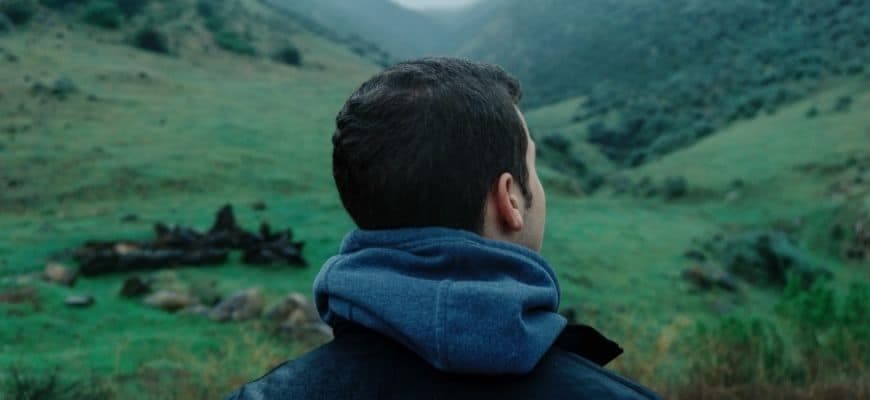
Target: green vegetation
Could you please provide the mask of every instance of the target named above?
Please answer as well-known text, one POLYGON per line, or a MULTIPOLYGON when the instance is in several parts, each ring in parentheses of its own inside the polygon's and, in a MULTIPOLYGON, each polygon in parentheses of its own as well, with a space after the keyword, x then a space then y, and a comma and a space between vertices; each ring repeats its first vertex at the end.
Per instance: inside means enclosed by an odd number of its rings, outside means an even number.
POLYGON ((35 3, 31 0, 10 0, 0 3, 0 14, 4 14, 15 24, 19 25, 27 23, 33 16, 37 10, 35 3))
POLYGON ((59 370, 53 370, 46 373, 35 373, 21 371, 12 366, 4 375, 6 380, 0 386, 0 393, 6 398, 18 400, 37 400, 42 399, 65 400, 79 400, 83 399, 94 400, 107 400, 112 398, 109 390, 100 383, 95 381, 91 382, 80 380, 66 381, 60 374, 59 370))
MULTIPOLYGON (((367 59, 356 56, 348 44, 325 39, 310 22, 293 15, 278 14, 258 1, 242 1, 230 9, 225 2, 184 2, 192 18, 164 18, 163 2, 143 9, 148 25, 123 24, 117 31, 102 31, 105 41, 89 39, 87 30, 65 29, 61 46, 32 46, 57 41, 55 30, 24 29, 4 38, 3 51, 18 56, 13 67, 0 69, 0 227, 0 344, 0 397, 16 398, 49 387, 105 387, 108 398, 218 398, 233 388, 314 346, 280 335, 259 322, 218 324, 193 316, 168 314, 117 295, 126 275, 81 278, 73 288, 44 283, 37 276, 49 256, 92 239, 147 238, 157 220, 206 228, 218 206, 230 202, 246 225, 266 221, 293 228, 312 267, 293 270, 244 266, 236 257, 216 269, 180 269, 171 274, 191 286, 215 280, 218 294, 259 286, 270 305, 290 291, 309 293, 318 266, 334 253, 344 233, 352 227, 333 188, 329 154, 334 115, 350 91, 379 68, 368 60, 374 50, 359 44, 367 59), (243 32, 250 25, 257 48, 273 56, 289 43, 305 51, 303 66, 295 69, 209 49, 217 31, 243 32), (71 309, 62 303, 69 294, 92 294, 97 301, 90 309, 71 309), (55 81, 75 84, 78 91, 62 100, 53 94, 55 81), (161 53, 173 43, 173 58, 116 45, 132 39, 133 45, 161 53)), ((868 398, 868 290, 870 250, 857 227, 870 225, 870 151, 867 140, 870 80, 847 72, 830 78, 823 72, 814 87, 769 113, 764 110, 714 129, 716 133, 628 170, 589 143, 589 127, 599 121, 610 130, 624 117, 613 114, 613 122, 574 116, 595 95, 576 97, 525 112, 541 156, 539 170, 547 190, 548 222, 543 254, 556 268, 563 292, 562 306, 622 344, 627 352, 611 366, 674 399, 783 398, 868 398), (681 278, 683 270, 701 264, 730 273, 737 290, 700 288, 681 278), (766 268, 779 262, 808 269, 825 268, 831 275, 810 284, 775 274, 768 284, 766 268), (766 233, 774 246, 758 246, 760 236, 766 233), (697 249, 695 259, 683 255, 697 249)), ((543 54, 529 59, 541 63, 552 58, 543 54)), ((59 8, 82 3, 53 1, 59 8)))
POLYGON ((692 398, 700 393, 721 392, 734 394, 743 397, 748 395, 783 398, 840 398, 844 392, 850 392, 858 398, 869 394, 866 382, 861 382, 870 364, 870 321, 866 317, 870 311, 870 287, 865 283, 853 284, 843 296, 822 284, 816 284, 809 291, 803 290, 803 283, 795 280, 789 286, 784 297, 776 307, 778 319, 752 317, 748 318, 728 317, 711 325, 703 323, 697 325, 689 337, 688 344, 692 349, 690 381, 694 387, 689 387, 683 397, 692 398), (770 389, 788 387, 786 392, 775 393, 770 389), (839 382, 826 388, 819 382, 839 382))
POLYGON ((219 46, 224 49, 238 54, 250 56, 255 56, 257 52, 256 48, 242 35, 236 32, 230 31, 219 31, 214 34, 215 43, 219 46))
POLYGON ((870 8, 866 2, 819 1, 810 3, 772 0, 758 1, 704 2, 673 0, 652 2, 547 0, 540 2, 507 1, 496 7, 483 23, 475 22, 458 49, 461 54, 503 64, 526 84, 526 105, 535 106, 581 95, 586 96, 575 112, 575 121, 587 123, 587 140, 614 162, 628 166, 638 166, 703 139, 733 123, 776 112, 784 105, 809 96, 829 77, 860 75, 870 59, 870 32, 862 28, 870 24, 870 8), (557 64, 543 60, 560 60, 557 64))
POLYGON ((146 26, 136 32, 132 40, 133 45, 141 49, 162 54, 169 54, 170 52, 169 41, 167 36, 154 27, 146 26))
POLYGON ((96 26, 109 29, 117 29, 121 26, 122 20, 122 16, 120 8, 114 2, 106 0, 93 0, 86 6, 82 16, 83 21, 96 26))
POLYGON ((89 0, 39 0, 41 4, 47 7, 61 10, 66 9, 70 7, 80 5, 85 3, 89 0))
POLYGON ((114 2, 117 6, 122 14, 126 17, 131 17, 142 13, 149 2, 149 0, 114 0, 114 2))
POLYGON ((302 63, 302 57, 300 52, 295 46, 288 44, 280 49, 280 50, 273 55, 273 60, 290 65, 297 66, 302 63))

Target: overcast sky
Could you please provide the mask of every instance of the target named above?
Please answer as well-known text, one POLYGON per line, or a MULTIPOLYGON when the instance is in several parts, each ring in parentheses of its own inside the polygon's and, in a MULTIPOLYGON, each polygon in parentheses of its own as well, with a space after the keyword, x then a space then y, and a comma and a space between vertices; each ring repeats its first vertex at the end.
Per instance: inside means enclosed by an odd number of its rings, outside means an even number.
POLYGON ((408 8, 417 9, 451 8, 455 8, 471 4, 478 0, 392 0, 392 1, 408 8))

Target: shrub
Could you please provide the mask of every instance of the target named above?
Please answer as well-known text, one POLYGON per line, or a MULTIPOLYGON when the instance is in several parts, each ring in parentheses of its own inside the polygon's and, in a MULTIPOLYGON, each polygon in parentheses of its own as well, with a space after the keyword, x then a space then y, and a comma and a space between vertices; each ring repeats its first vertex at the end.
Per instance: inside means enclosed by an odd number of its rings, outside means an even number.
POLYGON ((273 56, 273 60, 286 64, 296 66, 301 65, 302 60, 302 56, 298 49, 294 46, 288 44, 282 48, 277 52, 273 56))
POLYGON ((204 25, 206 29, 215 34, 219 33, 224 31, 225 23, 224 19, 218 16, 213 16, 205 19, 204 25))
POLYGON ((128 18, 132 16, 136 15, 142 12, 147 5, 150 0, 113 0, 122 14, 128 18))
MULTIPOLYGON (((694 331, 689 333, 685 356, 690 360, 685 392, 707 393, 703 398, 773 398, 759 393, 787 389, 793 394, 777 394, 776 398, 864 398, 858 393, 867 393, 865 370, 861 367, 870 364, 870 320, 866 317, 870 311, 870 286, 865 283, 853 284, 844 295, 819 282, 807 291, 799 280, 791 280, 776 308, 779 318, 766 319, 731 317, 710 324, 698 323, 694 331), (723 393, 723 396, 709 396, 714 393, 723 393), (843 395, 851 392, 855 397, 843 395), (831 392, 839 395, 822 395, 831 392)), ((696 395, 686 395, 679 398, 701 398, 696 395)))
POLYGON ((252 56, 256 55, 256 50, 252 44, 236 32, 228 31, 224 31, 214 34, 215 41, 221 48, 238 54, 252 56))
POLYGON ((809 287, 815 280, 830 276, 830 271, 814 266, 805 252, 786 234, 780 231, 757 231, 738 235, 728 240, 720 256, 723 263, 731 272, 752 283, 772 286, 785 287, 791 277, 800 280, 805 287, 809 287))
POLYGON ((681 176, 673 176, 665 179, 663 186, 663 188, 666 198, 670 199, 674 199, 679 198, 685 196, 688 192, 688 183, 687 179, 681 176))
POLYGON ((153 27, 147 26, 137 31, 133 37, 132 42, 135 47, 148 51, 163 54, 167 54, 170 52, 169 41, 166 35, 153 27))
POLYGON ((559 133, 552 133, 543 137, 542 144, 554 150, 559 153, 564 154, 569 152, 572 142, 564 136, 559 133))
POLYGON ((58 370, 36 373, 24 372, 15 367, 8 369, 5 379, 0 387, 0 398, 8 399, 29 400, 47 399, 62 400, 75 400, 82 399, 97 400, 112 399, 112 393, 101 383, 94 380, 86 381, 71 381, 62 378, 58 370))
POLYGON ((8 0, 0 3, 0 14, 4 14, 16 25, 24 24, 31 20, 36 11, 36 6, 32 0, 8 0))
POLYGON ((108 29, 116 29, 120 27, 122 15, 119 7, 114 2, 103 0, 94 0, 88 4, 82 15, 83 20, 89 24, 108 29))
POLYGON ((200 16, 207 19, 215 17, 218 13, 218 8, 213 0, 199 0, 197 3, 197 11, 200 16))
POLYGON ((40 0, 41 4, 47 7, 57 9, 62 9, 77 5, 83 4, 88 0, 40 0))

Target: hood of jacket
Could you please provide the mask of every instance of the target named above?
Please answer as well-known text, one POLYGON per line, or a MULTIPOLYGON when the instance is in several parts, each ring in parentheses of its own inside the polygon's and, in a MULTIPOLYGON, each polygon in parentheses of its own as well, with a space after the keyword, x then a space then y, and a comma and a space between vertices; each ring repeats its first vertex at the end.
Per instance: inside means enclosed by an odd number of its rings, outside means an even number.
POLYGON ((314 287, 315 302, 321 318, 329 325, 341 318, 357 323, 400 342, 438 369, 449 373, 495 375, 528 373, 534 368, 565 327, 567 321, 557 313, 561 293, 554 271, 540 255, 526 248, 506 242, 490 240, 466 231, 442 228, 414 228, 408 229, 374 231, 356 230, 349 233, 342 242, 340 252, 325 263, 315 280, 314 287))

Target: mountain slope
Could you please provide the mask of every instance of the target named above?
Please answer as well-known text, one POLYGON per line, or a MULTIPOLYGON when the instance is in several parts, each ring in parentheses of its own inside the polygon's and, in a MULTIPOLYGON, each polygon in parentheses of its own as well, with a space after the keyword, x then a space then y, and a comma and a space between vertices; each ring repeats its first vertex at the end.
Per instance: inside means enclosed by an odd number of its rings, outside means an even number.
POLYGON ((782 0, 715 2, 687 0, 642 1, 598 0, 588 1, 546 0, 538 2, 504 1, 487 23, 479 26, 459 48, 460 54, 502 64, 521 78, 527 89, 527 106, 534 107, 557 100, 584 95, 585 99, 576 112, 576 120, 589 123, 589 140, 614 162, 629 166, 636 166, 688 145, 733 123, 763 113, 774 113, 780 106, 806 97, 827 80, 843 75, 862 76, 870 59, 870 2, 782 0))
POLYGON ((387 50, 394 59, 400 59, 421 56, 440 48, 443 34, 443 27, 432 19, 422 14, 402 7, 388 0, 361 0, 353 1, 331 0, 267 0, 273 4, 294 11, 321 24, 351 37, 357 36, 375 43, 387 50))

